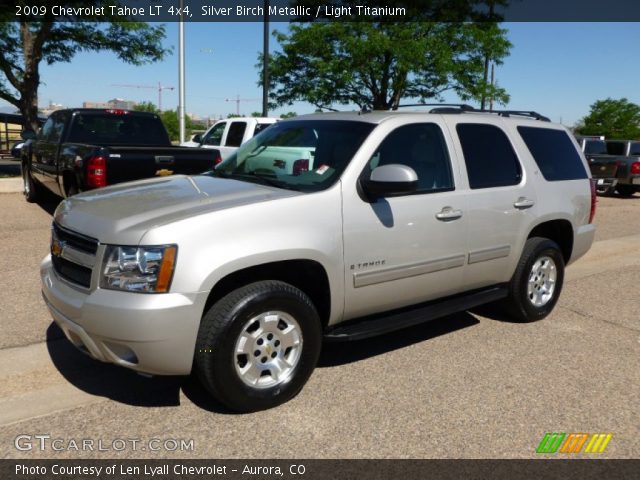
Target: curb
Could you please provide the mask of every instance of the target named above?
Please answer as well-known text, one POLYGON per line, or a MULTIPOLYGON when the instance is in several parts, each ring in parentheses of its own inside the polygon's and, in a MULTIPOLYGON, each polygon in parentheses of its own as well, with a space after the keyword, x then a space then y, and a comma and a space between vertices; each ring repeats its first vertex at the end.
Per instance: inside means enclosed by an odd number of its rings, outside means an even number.
POLYGON ((11 178, 0 178, 0 193, 21 193, 23 190, 22 177, 13 177, 11 178))

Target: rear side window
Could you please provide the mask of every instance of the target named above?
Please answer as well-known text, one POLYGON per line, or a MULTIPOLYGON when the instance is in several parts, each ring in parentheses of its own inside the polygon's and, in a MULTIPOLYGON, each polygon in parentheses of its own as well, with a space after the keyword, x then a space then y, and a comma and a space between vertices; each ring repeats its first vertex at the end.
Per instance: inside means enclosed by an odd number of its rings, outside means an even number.
POLYGON ((499 128, 492 125, 480 124, 458 124, 456 128, 461 143, 471 189, 476 189, 516 185, 520 183, 522 173, 520 165, 513 149, 505 133, 499 128))
POLYGON ((254 136, 261 132, 273 124, 271 123, 257 123, 254 130, 254 136))
POLYGON ((588 178, 587 172, 575 147, 566 132, 554 129, 518 126, 518 130, 546 181, 554 181, 584 179, 588 178))
POLYGON ((247 124, 246 122, 232 122, 227 133, 226 146, 239 147, 242 143, 247 124))
POLYGON ((631 144, 630 149, 630 155, 636 156, 634 155, 640 155, 640 142, 635 142, 631 144))

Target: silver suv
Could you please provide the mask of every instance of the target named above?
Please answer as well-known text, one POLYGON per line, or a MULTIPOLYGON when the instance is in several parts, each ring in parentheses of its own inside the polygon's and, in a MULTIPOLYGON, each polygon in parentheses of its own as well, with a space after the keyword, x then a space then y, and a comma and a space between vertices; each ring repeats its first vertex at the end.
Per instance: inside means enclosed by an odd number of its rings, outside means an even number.
POLYGON ((198 176, 174 176, 123 184, 74 196, 61 203, 53 218, 51 253, 41 264, 44 299, 58 325, 73 344, 96 359, 152 374, 180 375, 195 372, 211 395, 230 408, 242 412, 269 408, 291 399, 303 386, 314 369, 324 340, 355 340, 387 332, 486 303, 497 303, 519 321, 539 320, 551 312, 562 289, 564 268, 588 251, 594 238, 595 195, 584 156, 565 128, 529 112, 485 113, 468 109, 439 109, 428 112, 386 112, 314 114, 280 122, 256 136, 211 172, 198 176))

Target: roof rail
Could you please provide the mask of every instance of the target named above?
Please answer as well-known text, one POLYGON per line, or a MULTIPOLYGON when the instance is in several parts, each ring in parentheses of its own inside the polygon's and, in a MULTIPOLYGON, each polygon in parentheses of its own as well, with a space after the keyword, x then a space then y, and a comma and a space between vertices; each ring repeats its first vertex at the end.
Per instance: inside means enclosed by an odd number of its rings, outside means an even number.
POLYGON ((403 104, 398 106, 398 108, 409 107, 435 107, 430 110, 429 113, 463 113, 467 112, 480 113, 490 113, 505 117, 516 116, 530 117, 541 121, 550 122, 549 118, 535 111, 515 110, 478 109, 467 104, 445 103, 419 103, 417 104, 403 104))
POLYGON ((415 107, 426 107, 424 106, 439 107, 439 108, 431 110, 440 110, 440 108, 446 108, 451 110, 450 113, 466 111, 473 111, 476 109, 468 104, 448 103, 418 103, 414 104, 401 104, 396 108, 415 107))

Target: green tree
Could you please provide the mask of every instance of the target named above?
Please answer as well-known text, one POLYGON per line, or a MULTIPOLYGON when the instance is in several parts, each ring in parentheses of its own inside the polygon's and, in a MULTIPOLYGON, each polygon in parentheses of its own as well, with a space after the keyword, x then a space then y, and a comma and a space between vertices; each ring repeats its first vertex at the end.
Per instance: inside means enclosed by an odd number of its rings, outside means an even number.
POLYGON ((591 105, 589 114, 580 120, 575 128, 576 132, 583 135, 603 135, 608 138, 627 139, 636 139, 640 138, 640 105, 630 102, 627 98, 617 99, 608 98, 606 99, 597 101, 591 105))
POLYGON ((153 113, 160 113, 160 112, 157 106, 153 103, 149 101, 147 101, 136 104, 133 110, 137 111, 153 113))
POLYGON ((280 117, 281 119, 292 118, 297 116, 297 113, 292 111, 281 114, 280 117))
POLYGON ((283 51, 270 56, 270 98, 273 107, 289 105, 296 101, 306 101, 321 109, 333 110, 336 104, 354 104, 363 109, 396 109, 403 98, 418 99, 421 103, 431 99, 440 99, 443 92, 452 90, 463 100, 479 100, 484 95, 503 105, 509 98, 504 88, 488 84, 484 77, 485 58, 488 56, 499 65, 509 53, 511 44, 506 37, 506 31, 493 22, 405 22, 401 23, 325 22, 306 25, 291 25, 288 33, 273 32, 283 51))
MULTIPOLYGON (((174 110, 166 110, 160 113, 156 111, 160 117, 172 141, 179 141, 179 123, 178 108, 174 110)), ((190 137, 193 130, 197 130, 202 128, 202 126, 193 121, 189 116, 185 116, 185 133, 186 137, 190 137)))
MULTIPOLYGON (((136 65, 161 60, 168 51, 162 47, 161 42, 165 35, 164 26, 137 22, 126 22, 124 18, 108 14, 111 9, 105 8, 105 15, 98 17, 82 17, 83 21, 72 21, 78 18, 67 17, 68 21, 60 22, 52 13, 52 7, 62 3, 67 6, 109 5, 105 0, 41 0, 38 5, 48 7, 45 16, 31 18, 25 17, 19 21, 15 21, 15 8, 11 10, 4 7, 0 14, 0 86, 0 98, 17 107, 29 125, 35 130, 38 126, 37 114, 38 90, 40 83, 40 65, 43 61, 50 65, 59 62, 69 62, 79 51, 111 51, 122 61, 136 65)), ((14 5, 33 5, 25 0, 17 0, 14 5)), ((87 72, 88 77, 96 76, 97 72, 87 72)))

